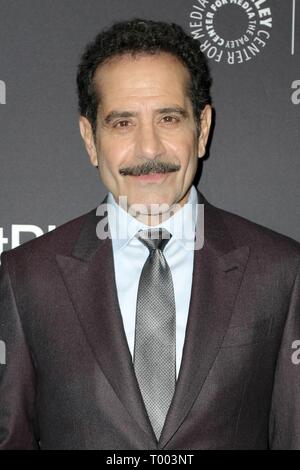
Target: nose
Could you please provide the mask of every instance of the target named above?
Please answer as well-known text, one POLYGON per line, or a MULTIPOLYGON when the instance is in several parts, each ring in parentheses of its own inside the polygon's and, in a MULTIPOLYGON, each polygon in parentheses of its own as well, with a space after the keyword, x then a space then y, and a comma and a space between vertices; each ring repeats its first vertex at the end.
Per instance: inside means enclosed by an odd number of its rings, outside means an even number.
POLYGON ((136 150, 138 156, 143 157, 149 159, 154 159, 159 156, 163 154, 164 149, 158 129, 156 129, 155 124, 151 122, 152 123, 141 123, 139 126, 139 131, 137 134, 136 150))

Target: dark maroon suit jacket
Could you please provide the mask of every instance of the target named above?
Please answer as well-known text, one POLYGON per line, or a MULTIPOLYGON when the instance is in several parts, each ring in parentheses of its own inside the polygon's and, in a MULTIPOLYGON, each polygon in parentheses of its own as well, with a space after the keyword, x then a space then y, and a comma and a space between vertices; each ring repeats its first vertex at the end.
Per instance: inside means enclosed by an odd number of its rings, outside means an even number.
POLYGON ((195 252, 192 289, 182 362, 174 396, 161 437, 157 443, 149 421, 137 383, 120 313, 115 282, 111 239, 99 240, 96 235, 96 225, 100 219, 94 210, 12 250, 3 253, 0 280, 0 339, 6 347, 6 364, 0 364, 0 449, 265 449, 300 449, 300 366, 293 359, 295 341, 300 340, 300 245, 296 241, 212 205, 198 192, 199 202, 205 205, 205 239, 203 248, 195 252))

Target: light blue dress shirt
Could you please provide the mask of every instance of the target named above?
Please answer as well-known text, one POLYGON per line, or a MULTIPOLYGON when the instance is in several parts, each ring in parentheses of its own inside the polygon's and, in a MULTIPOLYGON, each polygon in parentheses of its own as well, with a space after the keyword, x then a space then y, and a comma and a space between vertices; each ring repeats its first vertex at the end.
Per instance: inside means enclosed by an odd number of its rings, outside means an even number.
POLYGON ((149 254, 149 249, 134 236, 141 229, 165 227, 172 235, 163 252, 171 271, 173 280, 176 312, 176 377, 178 377, 181 362, 191 294, 194 257, 193 242, 195 234, 195 228, 197 221, 197 205, 198 201, 196 188, 192 185, 187 203, 161 224, 151 227, 142 223, 117 204, 111 192, 108 193, 107 205, 109 230, 112 241, 115 275, 118 299, 129 349, 133 358, 135 331, 136 305, 139 280, 143 266, 149 254))

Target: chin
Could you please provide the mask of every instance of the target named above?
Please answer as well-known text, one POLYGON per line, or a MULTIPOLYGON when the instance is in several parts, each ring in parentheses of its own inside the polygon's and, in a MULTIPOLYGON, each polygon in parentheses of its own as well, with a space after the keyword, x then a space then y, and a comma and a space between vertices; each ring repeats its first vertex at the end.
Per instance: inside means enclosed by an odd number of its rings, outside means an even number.
POLYGON ((170 196, 162 196, 158 194, 151 194, 151 193, 147 195, 141 195, 134 197, 132 201, 133 202, 129 201, 129 204, 133 204, 137 203, 149 206, 153 204, 157 204, 161 205, 162 204, 166 204, 170 205, 172 203, 170 199, 170 196))

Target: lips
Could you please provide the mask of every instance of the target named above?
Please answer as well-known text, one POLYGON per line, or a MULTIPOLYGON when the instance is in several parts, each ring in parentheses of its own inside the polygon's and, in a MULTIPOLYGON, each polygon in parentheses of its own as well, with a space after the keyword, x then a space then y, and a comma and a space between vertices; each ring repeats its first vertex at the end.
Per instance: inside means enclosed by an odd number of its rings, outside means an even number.
POLYGON ((160 182, 164 180, 168 175, 168 173, 151 173, 146 175, 132 176, 137 180, 147 182, 160 182))

